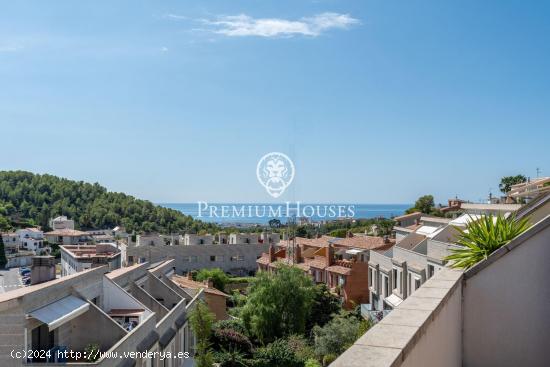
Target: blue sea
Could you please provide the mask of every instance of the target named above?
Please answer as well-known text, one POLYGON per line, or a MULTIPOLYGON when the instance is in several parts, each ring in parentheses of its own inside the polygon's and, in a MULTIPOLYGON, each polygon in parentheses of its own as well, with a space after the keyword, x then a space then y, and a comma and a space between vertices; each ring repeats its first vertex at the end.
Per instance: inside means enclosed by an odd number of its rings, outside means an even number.
MULTIPOLYGON (((257 224, 264 225, 275 217, 270 215, 256 216, 252 210, 252 214, 245 217, 233 216, 223 217, 219 216, 215 217, 211 217, 203 212, 199 218, 199 203, 159 203, 161 206, 177 210, 194 218, 204 221, 218 223, 224 225, 250 225, 257 224)), ((336 206, 340 205, 348 207, 353 205, 354 211, 353 218, 358 219, 380 217, 389 218, 395 216, 402 215, 404 211, 412 206, 411 204, 324 204, 315 203, 317 204, 300 203, 301 207, 312 206, 336 206)), ((281 216, 274 216, 283 223, 285 223, 287 218, 286 213, 286 203, 208 203, 209 206, 234 206, 238 207, 245 206, 282 206, 281 216)), ((322 218, 315 214, 309 217, 311 221, 322 221, 331 218, 322 218)))

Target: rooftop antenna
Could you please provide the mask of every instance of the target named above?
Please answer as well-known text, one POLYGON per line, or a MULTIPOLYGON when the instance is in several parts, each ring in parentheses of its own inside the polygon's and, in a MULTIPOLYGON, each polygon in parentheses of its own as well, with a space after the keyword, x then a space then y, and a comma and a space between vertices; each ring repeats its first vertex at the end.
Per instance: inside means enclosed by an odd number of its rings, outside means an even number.
POLYGON ((536 169, 537 175, 537 177, 538 179, 541 171, 539 167, 537 167, 536 169))

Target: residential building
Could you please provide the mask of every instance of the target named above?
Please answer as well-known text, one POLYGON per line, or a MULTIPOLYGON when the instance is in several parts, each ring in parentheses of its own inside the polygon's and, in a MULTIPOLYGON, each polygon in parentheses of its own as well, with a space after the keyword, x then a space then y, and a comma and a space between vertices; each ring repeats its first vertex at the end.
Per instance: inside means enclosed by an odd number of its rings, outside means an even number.
POLYGON ((184 236, 184 240, 183 244, 186 246, 193 245, 210 245, 214 244, 214 240, 215 236, 213 235, 205 235, 189 234, 185 234, 184 236))
POLYGON ((204 290, 204 299, 210 310, 215 316, 217 321, 228 319, 227 306, 227 299, 229 295, 219 290, 214 287, 212 281, 199 282, 192 279, 192 273, 190 272, 185 276, 180 276, 175 274, 170 277, 172 281, 191 295, 198 293, 201 289, 204 290))
POLYGON ((111 271, 120 268, 122 264, 121 251, 116 243, 99 243, 101 244, 85 245, 70 245, 60 246, 61 254, 61 276, 65 276, 89 269, 102 266, 107 266, 108 270, 111 271))
POLYGON ((257 258, 268 249, 269 245, 268 244, 236 244, 224 246, 216 244, 209 245, 167 246, 144 245, 138 246, 128 246, 127 251, 127 260, 129 265, 142 262, 156 262, 168 259, 174 259, 177 273, 180 274, 185 274, 190 271, 197 270, 204 268, 220 268, 225 272, 237 275, 248 275, 256 271, 257 266, 256 263, 257 258))
POLYGON ((5 253, 8 254, 16 253, 20 248, 21 244, 19 235, 15 232, 6 232, 1 234, 4 245, 5 253))
POLYGON ((420 222, 421 218, 425 214, 418 212, 413 213, 404 215, 393 218, 397 224, 393 228, 395 235, 396 242, 398 242, 404 237, 413 232, 420 226, 420 222))
POLYGON ((344 238, 337 238, 325 236, 315 239, 298 238, 294 240, 283 240, 277 250, 272 243, 268 252, 263 254, 257 261, 259 270, 270 271, 276 271, 281 264, 293 265, 298 267, 312 278, 316 283, 325 283, 331 291, 340 296, 344 307, 351 308, 369 301, 368 272, 368 266, 369 256, 375 251, 387 250, 393 246, 394 241, 389 238, 366 236, 361 235, 344 238))
POLYGON ((229 244, 256 244, 260 243, 258 234, 250 233, 231 233, 229 236, 229 244))
POLYGON ((533 179, 528 179, 526 182, 512 185, 510 190, 507 194, 507 198, 514 202, 528 202, 537 196, 545 194, 550 192, 550 177, 543 177, 539 178, 533 179))
POLYGON ((48 242, 60 245, 73 245, 89 243, 93 241, 91 236, 87 233, 82 231, 71 229, 58 229, 45 233, 44 235, 48 242))
POLYGON ((34 251, 36 253, 41 253, 49 250, 49 246, 47 249, 44 245, 44 233, 37 228, 29 227, 31 228, 20 229, 16 231, 17 235, 19 236, 20 248, 30 251, 34 251))
POLYGON ((58 217, 51 219, 50 220, 49 225, 54 231, 57 230, 63 230, 67 229, 72 230, 74 229, 74 220, 69 219, 65 216, 58 216, 58 217))
POLYGON ((142 367, 162 365, 172 367, 193 365, 193 355, 194 337, 188 321, 189 312, 204 295, 202 290, 192 296, 168 279, 173 271, 173 260, 152 266, 145 263, 109 272, 106 266, 91 269, 58 279, 0 294, 0 346, 5 353, 0 353, 0 365, 6 367, 40 363, 50 366, 99 366, 103 367, 134 366, 142 367), (92 344, 98 344, 100 352, 105 352, 112 356, 100 355, 97 361, 91 362, 83 357, 77 360, 74 355, 64 355, 64 350, 82 353, 92 344), (173 356, 181 352, 183 358, 172 358, 161 361, 159 356, 145 356, 145 352, 171 352, 173 356), (38 350, 49 351, 48 356, 43 353, 35 354, 27 358, 19 351, 38 350), (122 358, 112 358, 114 354, 122 355, 130 351, 136 354, 122 358), (13 349, 15 354, 9 354, 13 349))
POLYGON ((144 234, 136 235, 136 241, 135 246, 164 246, 168 243, 166 241, 160 234, 156 233, 148 233, 144 234))
POLYGON ((459 367, 463 366, 476 367, 493 366, 512 367, 519 366, 544 367, 548 365, 548 347, 550 340, 550 319, 547 314, 547 307, 550 303, 550 293, 546 291, 546 281, 550 276, 548 264, 550 251, 550 199, 540 199, 535 206, 526 209, 531 218, 541 218, 532 227, 466 271, 452 270, 446 267, 437 272, 357 341, 333 363, 330 367, 413 367, 438 366, 459 367))
POLYGON ((505 215, 516 212, 522 205, 520 204, 492 203, 472 203, 457 199, 449 200, 449 206, 441 208, 441 210, 446 216, 450 216, 456 218, 463 214, 492 215, 505 215))
MULTIPOLYGON (((423 214, 414 217, 414 224, 411 225, 410 216, 407 216, 409 226, 400 228, 409 230, 407 234, 403 231, 402 235, 396 241, 396 245, 386 251, 379 251, 372 253, 369 262, 369 290, 371 303, 364 306, 364 312, 390 310, 396 307, 405 299, 417 290, 434 272, 442 267, 444 259, 448 252, 437 253, 434 248, 429 254, 433 257, 428 256, 429 241, 435 238, 444 230, 452 227, 452 220, 438 217, 433 217, 423 214)), ((448 247, 452 245, 442 244, 448 247)))

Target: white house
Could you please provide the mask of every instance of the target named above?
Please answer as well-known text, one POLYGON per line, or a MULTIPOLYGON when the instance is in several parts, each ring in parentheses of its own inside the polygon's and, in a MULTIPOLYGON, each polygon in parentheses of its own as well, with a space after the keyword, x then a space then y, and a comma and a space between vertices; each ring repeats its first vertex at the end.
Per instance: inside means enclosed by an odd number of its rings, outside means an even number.
POLYGON ((20 229, 16 231, 19 238, 20 246, 23 250, 33 251, 37 253, 41 252, 45 249, 44 246, 44 233, 40 230, 36 228, 30 228, 20 229))
POLYGON ((74 220, 69 219, 65 216, 58 216, 58 217, 51 219, 49 224, 50 226, 53 230, 74 229, 74 220))

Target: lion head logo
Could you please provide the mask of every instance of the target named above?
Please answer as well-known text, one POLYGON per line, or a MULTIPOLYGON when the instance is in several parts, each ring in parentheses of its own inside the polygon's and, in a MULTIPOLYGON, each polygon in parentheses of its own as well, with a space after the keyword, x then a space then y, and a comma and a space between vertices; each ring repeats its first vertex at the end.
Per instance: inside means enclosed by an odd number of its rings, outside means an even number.
POLYGON ((276 198, 282 195, 286 189, 291 183, 294 177, 295 169, 293 163, 287 155, 279 152, 272 152, 263 156, 259 161, 257 167, 257 177, 259 181, 265 188, 269 195, 276 198))

